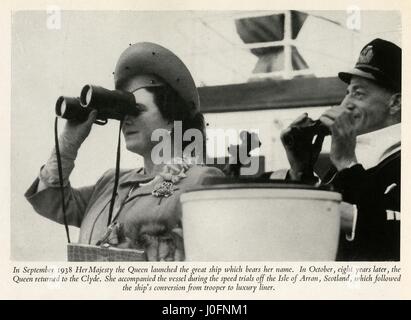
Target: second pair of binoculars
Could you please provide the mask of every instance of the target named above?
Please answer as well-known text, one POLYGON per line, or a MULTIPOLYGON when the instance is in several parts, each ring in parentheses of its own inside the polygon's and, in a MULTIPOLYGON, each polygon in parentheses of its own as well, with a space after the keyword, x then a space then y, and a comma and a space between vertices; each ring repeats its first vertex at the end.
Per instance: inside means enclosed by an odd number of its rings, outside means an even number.
POLYGON ((289 130, 283 135, 282 139, 284 144, 289 148, 298 147, 298 141, 307 140, 312 140, 314 136, 319 136, 317 135, 324 136, 331 135, 329 128, 324 125, 320 120, 313 120, 307 117, 303 122, 291 126, 289 130))
POLYGON ((98 111, 95 123, 102 125, 106 124, 109 119, 122 120, 127 115, 138 116, 141 112, 137 105, 133 94, 125 91, 117 90, 111 90, 98 86, 88 84, 83 87, 80 94, 80 97, 74 97, 60 96, 56 103, 55 111, 57 116, 69 120, 76 120, 80 122, 86 121, 90 112, 94 109, 98 111))

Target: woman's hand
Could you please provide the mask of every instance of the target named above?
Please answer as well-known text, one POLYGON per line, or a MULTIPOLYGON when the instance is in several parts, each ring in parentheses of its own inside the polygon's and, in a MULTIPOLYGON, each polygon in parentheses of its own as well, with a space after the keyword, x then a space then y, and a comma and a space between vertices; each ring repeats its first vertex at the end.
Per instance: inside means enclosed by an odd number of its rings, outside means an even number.
MULTIPOLYGON (((98 112, 94 109, 89 115, 87 120, 82 123, 73 120, 67 121, 63 130, 59 137, 59 146, 63 177, 63 185, 67 185, 69 176, 73 169, 78 150, 83 142, 89 134, 93 123, 95 120, 98 112)), ((50 157, 40 172, 40 180, 37 189, 37 193, 47 188, 52 185, 58 186, 60 182, 59 179, 59 175, 56 148, 54 148, 50 157)))
POLYGON ((142 226, 139 237, 138 244, 144 248, 146 255, 148 261, 183 261, 185 257, 184 252, 184 248, 182 230, 181 228, 175 228, 171 230, 167 229, 164 225, 154 223, 150 223, 142 226))
POLYGON ((70 120, 66 121, 66 123, 62 132, 59 139, 60 141, 62 151, 64 151, 64 147, 73 148, 77 150, 88 136, 91 130, 93 123, 96 119, 97 115, 97 110, 92 110, 89 115, 87 120, 83 122, 79 122, 75 120, 70 120))
POLYGON ((107 243, 115 247, 125 249, 133 249, 144 250, 148 261, 183 261, 185 257, 184 253, 183 232, 181 228, 168 229, 165 224, 153 222, 148 222, 141 225, 137 240, 135 241, 125 235, 124 225, 120 223, 114 223, 103 238, 97 245, 101 245, 107 243))
POLYGON ((165 234, 160 236, 150 236, 151 240, 147 242, 145 249, 148 261, 184 261, 184 250, 182 234, 182 228, 180 233, 176 228, 165 234))

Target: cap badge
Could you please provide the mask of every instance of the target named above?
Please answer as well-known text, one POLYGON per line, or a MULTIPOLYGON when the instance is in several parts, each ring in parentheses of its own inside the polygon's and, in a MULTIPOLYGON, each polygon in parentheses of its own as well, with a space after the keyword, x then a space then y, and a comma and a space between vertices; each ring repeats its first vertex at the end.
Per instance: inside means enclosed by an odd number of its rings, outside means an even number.
POLYGON ((372 59, 374 54, 373 51, 373 46, 371 45, 369 45, 363 49, 360 54, 360 56, 358 62, 358 63, 363 64, 369 64, 372 59))

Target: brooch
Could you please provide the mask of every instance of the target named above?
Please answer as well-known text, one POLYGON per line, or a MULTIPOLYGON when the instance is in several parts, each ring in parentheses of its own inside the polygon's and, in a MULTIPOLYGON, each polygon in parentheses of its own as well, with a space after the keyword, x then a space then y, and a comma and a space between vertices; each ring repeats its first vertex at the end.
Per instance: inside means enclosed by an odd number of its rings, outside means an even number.
POLYGON ((164 197, 166 198, 172 195, 176 189, 174 187, 174 183, 170 181, 164 181, 160 183, 159 183, 155 186, 153 192, 152 190, 152 195, 154 195, 156 197, 164 197))

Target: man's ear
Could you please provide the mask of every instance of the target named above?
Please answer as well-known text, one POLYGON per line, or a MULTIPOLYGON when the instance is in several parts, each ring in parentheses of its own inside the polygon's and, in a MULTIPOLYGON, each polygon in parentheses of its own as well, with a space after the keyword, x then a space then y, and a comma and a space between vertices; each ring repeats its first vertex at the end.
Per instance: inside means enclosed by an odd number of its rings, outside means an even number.
POLYGON ((390 115, 400 115, 401 113, 401 93, 396 93, 392 95, 389 102, 389 109, 390 115))

